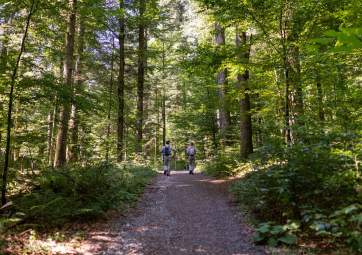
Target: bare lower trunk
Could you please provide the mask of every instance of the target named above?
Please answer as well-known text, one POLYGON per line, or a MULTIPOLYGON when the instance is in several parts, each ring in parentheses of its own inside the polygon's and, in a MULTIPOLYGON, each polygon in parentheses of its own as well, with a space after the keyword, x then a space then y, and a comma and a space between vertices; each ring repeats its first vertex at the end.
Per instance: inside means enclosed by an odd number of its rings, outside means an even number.
POLYGON ((78 121, 79 121, 77 105, 74 101, 71 107, 71 111, 69 124, 70 138, 70 143, 68 147, 68 160, 71 162, 75 162, 78 160, 79 156, 78 134, 79 129, 78 126, 78 121))
MULTIPOLYGON (((217 74, 218 93, 219 99, 219 121, 220 131, 223 142, 225 141, 227 133, 227 131, 229 127, 229 121, 228 114, 226 108, 226 88, 227 78, 226 80, 227 75, 227 71, 228 70, 224 69, 217 74)), ((215 42, 216 46, 221 47, 225 45, 225 29, 218 23, 216 23, 215 26, 215 42)))
MULTIPOLYGON (((240 99, 239 103, 240 115, 240 158, 245 159, 253 152, 252 131, 251 106, 249 92, 250 90, 248 85, 249 75, 249 71, 245 70, 243 74, 238 74, 237 78, 238 82, 237 84, 240 92, 240 99)), ((246 64, 249 62, 250 54, 250 45, 247 44, 247 36, 246 32, 239 32, 237 27, 236 34, 236 45, 239 51, 239 58, 242 63, 246 64)))
POLYGON ((57 124, 59 120, 58 117, 58 98, 56 97, 54 98, 55 104, 52 113, 52 122, 51 133, 52 137, 51 138, 51 142, 50 153, 48 159, 48 164, 49 166, 53 166, 54 165, 55 151, 55 147, 56 139, 55 134, 57 130, 57 124))
MULTIPOLYGON (((161 94, 162 100, 161 104, 162 110, 161 112, 162 116, 162 144, 165 145, 166 143, 166 120, 166 90, 165 85, 163 82, 162 93, 161 91, 162 95, 161 94)), ((162 46, 162 74, 163 80, 164 80, 166 76, 165 71, 166 59, 165 44, 163 41, 162 46)))
POLYGON ((115 47, 114 38, 112 38, 112 44, 111 63, 110 77, 109 90, 109 101, 107 118, 107 122, 106 141, 106 154, 105 156, 107 162, 109 159, 110 140, 111 126, 111 122, 112 102, 113 91, 114 75, 114 51, 115 47))
POLYGON ((69 161, 74 162, 78 161, 79 155, 79 143, 78 134, 79 130, 78 125, 79 127, 79 121, 78 106, 77 97, 82 93, 83 89, 83 80, 82 76, 83 62, 84 42, 84 38, 85 30, 83 21, 81 19, 79 28, 78 47, 78 54, 76 62, 76 68, 75 75, 76 85, 74 89, 74 94, 72 102, 71 114, 69 126, 69 130, 71 134, 70 138, 70 144, 68 148, 68 155, 69 161))
MULTIPOLYGON (((290 46, 288 53, 288 74, 290 89, 290 105, 291 119, 290 121, 292 126, 296 125, 296 127, 304 125, 303 116, 304 112, 303 93, 302 87, 301 76, 299 49, 297 46, 290 46)), ((292 138, 294 140, 303 140, 303 134, 298 134, 298 129, 293 129, 292 138)), ((295 43, 299 37, 295 36, 288 39, 295 43)))
POLYGON ((59 126, 57 135, 56 146, 54 165, 56 167, 62 167, 66 162, 66 154, 68 131, 68 124, 70 117, 72 92, 73 78, 74 62, 73 64, 74 47, 74 43, 76 22, 76 18, 77 0, 69 0, 68 4, 69 6, 69 11, 67 25, 66 48, 64 69, 65 85, 70 95, 63 99, 63 103, 61 107, 60 107, 59 126))
POLYGON ((11 135, 12 113, 14 94, 15 84, 17 73, 22 55, 24 51, 25 47, 26 40, 31 19, 32 16, 35 10, 35 0, 32 0, 29 12, 27 16, 25 30, 22 38, 20 51, 19 52, 11 78, 10 85, 10 91, 8 97, 8 106, 7 121, 6 138, 5 159, 3 172, 2 179, 2 205, 6 204, 7 180, 9 161, 11 141, 11 135))
POLYGON ((163 145, 167 144, 166 143, 166 112, 166 92, 165 88, 163 88, 162 101, 162 132, 162 137, 163 145))
POLYGON ((145 0, 140 0, 140 5, 139 10, 140 16, 138 36, 138 67, 137 90, 137 105, 136 128, 136 150, 138 153, 142 153, 143 133, 143 128, 144 106, 144 88, 145 56, 146 58, 145 52, 146 48, 145 27, 144 17, 145 7, 145 0))
POLYGON ((48 124, 47 141, 47 153, 48 165, 51 157, 52 149, 53 129, 53 113, 54 112, 50 111, 48 113, 48 124))
POLYGON ((317 88, 317 92, 318 108, 318 112, 319 120, 322 122, 326 121, 325 120, 324 108, 323 103, 323 94, 322 87, 321 83, 320 78, 321 77, 317 76, 317 80, 316 84, 317 88))
MULTIPOLYGON (((119 63, 118 86, 117 90, 118 106, 117 130, 117 161, 119 162, 123 160, 124 150, 124 131, 125 127, 124 114, 124 83, 125 61, 125 54, 124 50, 125 44, 125 22, 123 14, 119 19, 119 63)), ((124 13, 125 6, 124 5, 124 0, 120 0, 119 3, 122 13, 124 13)))

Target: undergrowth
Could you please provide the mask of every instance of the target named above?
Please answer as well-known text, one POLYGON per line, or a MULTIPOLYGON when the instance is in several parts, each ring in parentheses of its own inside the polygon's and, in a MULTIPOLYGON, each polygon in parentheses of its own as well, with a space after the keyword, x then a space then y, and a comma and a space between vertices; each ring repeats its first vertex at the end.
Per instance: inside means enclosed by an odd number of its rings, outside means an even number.
POLYGON ((347 254, 362 252, 362 192, 361 171, 356 164, 356 160, 360 155, 352 152, 336 143, 320 143, 312 145, 295 145, 290 148, 280 148, 264 147, 252 156, 248 162, 237 161, 235 156, 218 156, 213 160, 204 164, 203 169, 206 173, 217 177, 245 174, 232 186, 231 190, 244 209, 248 211, 257 226, 254 242, 276 246, 281 244, 290 245, 313 243, 325 250, 339 248, 348 250, 347 254))
POLYGON ((11 198, 13 205, 8 208, 3 214, 0 224, 0 231, 3 232, 15 226, 20 229, 29 227, 39 229, 46 228, 59 227, 67 222, 78 221, 88 221, 97 217, 101 216, 110 209, 117 209, 130 204, 136 201, 139 194, 143 192, 144 187, 155 174, 153 170, 148 167, 140 165, 116 165, 105 163, 101 163, 90 167, 71 166, 61 169, 50 169, 44 170, 32 180, 33 185, 31 191, 25 194, 19 194, 11 198))

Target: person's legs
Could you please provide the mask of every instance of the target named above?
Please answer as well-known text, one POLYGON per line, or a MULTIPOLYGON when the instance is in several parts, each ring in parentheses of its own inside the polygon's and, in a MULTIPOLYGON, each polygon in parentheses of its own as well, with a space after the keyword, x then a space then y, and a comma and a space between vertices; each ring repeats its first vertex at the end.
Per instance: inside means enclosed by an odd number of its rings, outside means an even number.
POLYGON ((194 173, 195 163, 195 158, 193 156, 189 156, 189 173, 192 174, 194 173))
POLYGON ((171 157, 170 156, 166 156, 165 158, 166 164, 165 162, 166 168, 166 173, 169 177, 170 173, 170 162, 171 164, 170 160, 171 162, 171 157))

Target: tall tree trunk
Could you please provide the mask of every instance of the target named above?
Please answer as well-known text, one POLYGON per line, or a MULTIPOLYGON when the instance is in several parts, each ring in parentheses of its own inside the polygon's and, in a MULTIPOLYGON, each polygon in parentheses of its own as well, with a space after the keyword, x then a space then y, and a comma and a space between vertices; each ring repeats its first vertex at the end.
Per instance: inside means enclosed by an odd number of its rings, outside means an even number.
POLYGON ((146 6, 145 0, 139 0, 139 16, 138 41, 138 67, 137 90, 137 105, 136 128, 136 151, 140 154, 142 151, 143 133, 144 101, 144 83, 145 61, 146 53, 145 55, 146 46, 145 27, 144 14, 146 6))
POLYGON ((114 51, 115 47, 114 38, 112 38, 112 47, 111 60, 111 64, 109 90, 109 101, 107 117, 107 122, 106 143, 106 154, 105 156, 107 162, 109 159, 110 140, 111 126, 111 122, 112 102, 113 93, 114 73, 114 51))
MULTIPOLYGON (((48 157, 48 166, 54 166, 55 151, 55 147, 56 139, 55 134, 57 130, 58 116, 58 107, 59 101, 57 96, 55 96, 54 99, 55 104, 54 105, 52 113, 51 111, 52 116, 51 118, 52 122, 51 125, 51 129, 50 133, 48 130, 48 135, 51 135, 50 147, 50 151, 48 157)), ((48 143, 49 145, 49 140, 48 143)))
POLYGON ((52 148, 53 130, 53 122, 54 122, 53 118, 54 116, 52 111, 49 111, 48 114, 48 124, 47 141, 47 159, 49 167, 50 165, 50 160, 52 152, 52 148))
MULTIPOLYGON (((65 56, 64 73, 66 85, 67 90, 72 93, 73 76, 74 66, 73 60, 74 54, 74 46, 75 34, 76 20, 77 0, 69 0, 69 11, 67 25, 66 48, 65 56)), ((59 167, 63 166, 66 162, 66 154, 68 131, 68 124, 70 117, 71 106, 71 102, 72 94, 66 97, 68 98, 63 98, 63 103, 60 110, 59 125, 57 136, 54 166, 59 167)))
MULTIPOLYGON (((290 101, 291 99, 292 112, 292 116, 293 124, 302 125, 304 124, 301 118, 302 118, 304 111, 303 94, 301 78, 301 73, 299 47, 294 45, 289 47, 288 56, 289 82, 291 86, 290 101)), ((298 42, 298 37, 299 36, 295 35, 288 39, 290 44, 294 44, 298 42)))
POLYGON ((324 109, 323 102, 323 94, 321 82, 320 76, 317 74, 316 82, 317 90, 318 109, 318 111, 319 120, 324 123, 325 119, 324 109))
POLYGON ((163 80, 162 89, 162 96, 161 94, 162 100, 161 105, 162 109, 161 113, 162 117, 162 144, 165 145, 166 143, 166 120, 166 94, 165 81, 166 75, 165 71, 166 65, 166 59, 165 44, 163 41, 162 46, 162 76, 163 80))
MULTIPOLYGON (((3 34, 3 39, 1 51, 0 56, 0 79, 2 79, 2 75, 4 78, 5 79, 7 75, 8 55, 8 48, 7 50, 9 38, 8 37, 8 31, 5 27, 3 34)), ((2 158, 2 149, 1 147, 3 134, 2 133, 3 126, 5 123, 5 119, 3 119, 4 106, 4 102, 1 101, 0 104, 0 154, 0 158, 2 158)), ((5 24, 11 25, 12 19, 14 17, 10 17, 9 20, 5 20, 5 24)))
POLYGON ((281 8, 279 20, 279 29, 280 43, 282 47, 281 58, 282 58, 284 75, 285 88, 284 93, 284 133, 285 145, 290 146, 292 142, 291 130, 290 125, 290 70, 290 66, 288 62, 288 56, 287 33, 287 20, 285 20, 284 13, 285 12, 284 8, 281 8))
POLYGON ((117 90, 118 106, 117 130, 117 161, 119 162, 123 160, 124 150, 123 145, 124 147, 124 131, 125 127, 124 104, 124 84, 125 62, 125 27, 124 8, 125 10, 124 0, 119 0, 120 9, 122 13, 119 19, 119 63, 118 86, 117 90))
POLYGON ((6 204, 7 180, 9 161, 11 141, 12 110, 13 106, 15 84, 17 73, 22 55, 23 54, 30 24, 31 18, 36 8, 35 0, 32 0, 30 8, 27 16, 25 28, 21 43, 21 47, 13 70, 10 82, 10 91, 8 97, 8 106, 7 121, 6 138, 5 159, 3 172, 2 179, 2 205, 6 204))
MULTIPOLYGON (((226 108, 226 93, 227 73, 227 69, 224 69, 217 74, 218 93, 219 99, 219 123, 221 135, 223 141, 222 141, 224 144, 229 126, 229 119, 228 114, 226 108)), ((225 43, 225 30, 219 23, 215 23, 215 42, 216 46, 221 47, 226 44, 225 43)))
POLYGON ((83 89, 83 80, 82 76, 84 48, 84 36, 85 32, 84 23, 81 17, 80 23, 79 30, 77 55, 75 76, 76 84, 72 101, 71 112, 69 127, 71 141, 68 150, 68 155, 69 161, 74 162, 78 161, 79 155, 79 146, 78 137, 79 127, 78 129, 79 123, 79 118, 78 109, 77 96, 81 94, 83 89))
MULTIPOLYGON (((252 131, 251 106, 249 92, 250 90, 248 85, 249 75, 249 71, 245 70, 243 74, 238 74, 237 76, 238 84, 237 84, 240 91, 240 99, 239 103, 240 115, 240 155, 241 159, 245 159, 253 152, 252 131)), ((241 62, 245 64, 249 63, 250 53, 250 45, 247 44, 247 36, 246 32, 239 32, 237 27, 236 32, 236 45, 239 52, 239 57, 241 62)))

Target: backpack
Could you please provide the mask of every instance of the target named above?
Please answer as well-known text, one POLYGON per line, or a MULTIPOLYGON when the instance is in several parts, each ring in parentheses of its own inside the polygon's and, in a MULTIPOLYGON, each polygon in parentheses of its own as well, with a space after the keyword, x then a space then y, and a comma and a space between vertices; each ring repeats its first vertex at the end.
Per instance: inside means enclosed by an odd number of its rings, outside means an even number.
POLYGON ((190 147, 189 149, 188 147, 187 154, 190 156, 195 156, 196 151, 194 147, 190 147))
POLYGON ((169 146, 165 146, 164 149, 164 155, 166 156, 170 156, 171 154, 171 147, 169 146))

